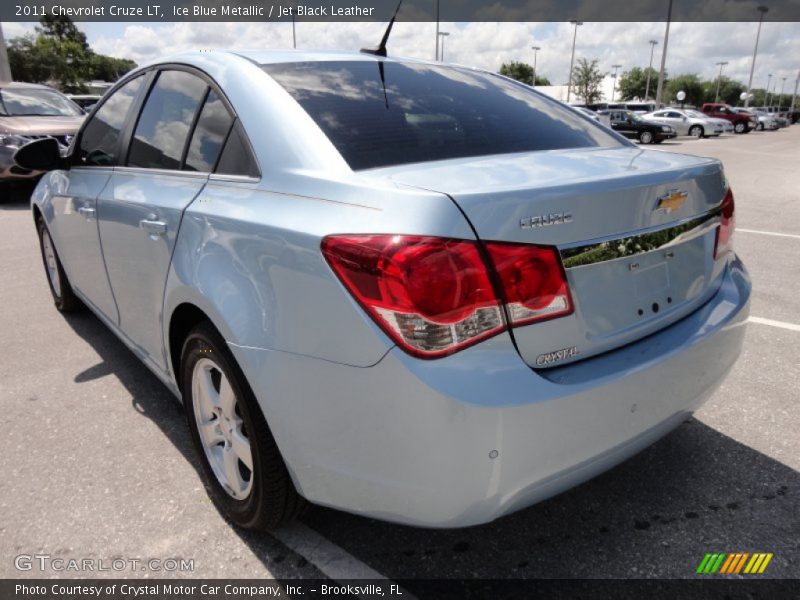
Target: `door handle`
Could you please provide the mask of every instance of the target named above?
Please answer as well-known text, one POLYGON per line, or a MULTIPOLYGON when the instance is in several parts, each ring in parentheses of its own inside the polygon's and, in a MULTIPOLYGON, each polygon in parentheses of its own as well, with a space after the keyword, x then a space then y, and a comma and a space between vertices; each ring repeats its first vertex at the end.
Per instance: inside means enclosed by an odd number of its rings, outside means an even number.
POLYGON ((96 211, 94 208, 83 206, 78 209, 78 213, 87 219, 87 220, 95 218, 96 211))
POLYGON ((157 236, 164 235, 167 231, 167 225, 165 222, 152 219, 144 219, 139 222, 141 228, 151 235, 149 236, 155 240, 157 236))

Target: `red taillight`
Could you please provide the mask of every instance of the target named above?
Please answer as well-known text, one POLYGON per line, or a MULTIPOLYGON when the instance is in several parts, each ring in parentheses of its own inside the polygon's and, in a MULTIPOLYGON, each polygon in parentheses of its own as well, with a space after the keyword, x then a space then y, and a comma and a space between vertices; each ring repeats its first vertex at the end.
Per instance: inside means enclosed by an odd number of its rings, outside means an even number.
MULTIPOLYGON (((406 351, 421 357, 435 357, 447 355, 506 329, 505 316, 491 282, 490 273, 475 242, 434 237, 395 235, 347 235, 326 237, 321 244, 323 254, 341 281, 383 330, 406 351)), ((502 286, 512 326, 571 313, 571 302, 556 249, 535 246, 492 243, 487 246, 502 286)))
POLYGON ((566 315, 572 312, 572 305, 566 279, 557 250, 552 247, 510 244, 493 242, 486 245, 501 283, 508 315, 513 327, 537 321, 566 315))
POLYGON ((733 235, 735 227, 734 204, 734 198, 730 187, 721 205, 721 220, 716 235, 714 257, 716 259, 723 256, 733 249, 733 235))

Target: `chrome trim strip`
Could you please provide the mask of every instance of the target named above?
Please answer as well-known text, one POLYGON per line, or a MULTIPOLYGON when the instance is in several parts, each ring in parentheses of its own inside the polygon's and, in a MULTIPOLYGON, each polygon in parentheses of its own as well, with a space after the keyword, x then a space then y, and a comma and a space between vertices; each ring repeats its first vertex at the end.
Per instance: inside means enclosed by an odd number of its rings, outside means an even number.
POLYGON ((603 238, 591 241, 560 247, 560 254, 564 268, 568 270, 614 260, 631 257, 676 245, 702 235, 716 227, 720 221, 721 210, 719 208, 699 217, 692 217, 666 227, 651 228, 631 236, 603 238))

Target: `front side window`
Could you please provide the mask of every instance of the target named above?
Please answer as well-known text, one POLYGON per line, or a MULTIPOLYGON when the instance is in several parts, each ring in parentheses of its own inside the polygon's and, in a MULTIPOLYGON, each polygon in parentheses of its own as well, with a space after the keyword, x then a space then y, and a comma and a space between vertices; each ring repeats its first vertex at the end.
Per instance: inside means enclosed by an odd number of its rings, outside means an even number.
POLYGON ((117 164, 120 134, 131 107, 142 85, 145 76, 140 75, 127 83, 111 94, 86 125, 81 135, 78 158, 81 164, 93 166, 112 166, 117 164))
POLYGON ((318 62, 261 65, 305 110, 323 131, 353 170, 446 159, 555 149, 620 146, 621 142, 601 126, 587 121, 574 112, 520 84, 489 74, 468 69, 410 63, 362 61, 318 62))
POLYGON ((79 116, 83 114, 78 106, 62 94, 56 90, 36 88, 3 88, 0 92, 0 114, 7 116, 79 116))
POLYGON ((175 170, 180 169, 186 142, 196 114, 206 94, 208 87, 200 78, 183 71, 162 71, 152 89, 145 103, 134 132, 128 157, 128 166, 147 168, 170 169, 175 170))

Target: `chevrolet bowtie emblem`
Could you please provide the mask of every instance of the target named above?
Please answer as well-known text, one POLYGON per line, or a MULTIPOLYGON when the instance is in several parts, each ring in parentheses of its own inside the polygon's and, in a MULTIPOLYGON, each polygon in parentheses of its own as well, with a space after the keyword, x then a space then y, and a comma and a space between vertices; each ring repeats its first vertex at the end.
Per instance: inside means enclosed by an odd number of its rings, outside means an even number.
POLYGON ((688 200, 688 191, 670 190, 664 195, 658 198, 658 202, 656 207, 656 211, 668 214, 677 210, 688 200))

